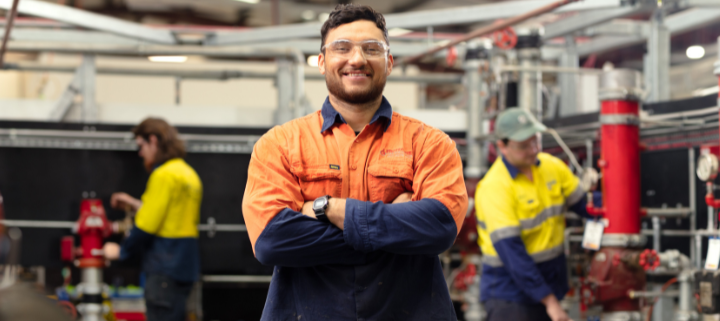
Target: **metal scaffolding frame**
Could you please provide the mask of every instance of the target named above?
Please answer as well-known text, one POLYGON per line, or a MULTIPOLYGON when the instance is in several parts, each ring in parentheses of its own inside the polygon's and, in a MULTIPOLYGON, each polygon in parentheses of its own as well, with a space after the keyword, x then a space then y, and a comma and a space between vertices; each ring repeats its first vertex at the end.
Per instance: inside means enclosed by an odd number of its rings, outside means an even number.
MULTIPOLYGON (((96 30, 100 30, 133 38, 140 39, 156 43, 167 44, 173 44, 177 43, 172 32, 168 30, 148 27, 144 25, 102 15, 62 5, 36 0, 24 0, 19 3, 18 12, 23 14, 45 18, 78 26, 96 30)), ((0 0, 0 9, 9 9, 12 4, 12 0, 0 0)))
MULTIPOLYGON (((433 26, 468 24, 507 18, 517 16, 519 7, 528 12, 555 2, 555 0, 522 0, 508 2, 478 5, 447 9, 412 12, 385 15, 387 28, 415 28, 433 26)), ((222 45, 254 43, 312 37, 318 37, 322 22, 296 24, 259 28, 250 31, 217 33, 208 37, 205 44, 214 45, 222 45)), ((560 8, 557 12, 567 12, 622 7, 623 1, 618 0, 587 0, 560 8)))
MULTIPOLYGON (((307 113, 309 108, 304 95, 304 79, 323 79, 317 75, 304 75, 305 55, 319 52, 318 34, 321 23, 313 23, 277 26, 238 32, 209 32, 204 45, 179 45, 176 35, 171 30, 152 28, 75 9, 34 0, 25 0, 19 8, 21 13, 47 18, 100 31, 58 30, 13 30, 9 47, 11 51, 46 51, 84 54, 85 58, 82 66, 77 69, 75 78, 54 110, 52 119, 60 121, 69 109, 69 104, 78 92, 83 96, 83 121, 94 122, 95 116, 92 80, 97 73, 152 75, 166 75, 184 78, 223 79, 238 78, 273 78, 278 89, 278 107, 274 121, 279 124, 307 113), (161 55, 195 55, 224 58, 274 58, 278 66, 277 73, 261 73, 236 70, 201 71, 179 70, 144 70, 94 67, 91 55, 121 55, 138 56, 161 55), (228 44, 245 44, 232 47, 228 44), (170 45, 158 45, 153 43, 174 44, 170 45)), ((649 53, 645 60, 645 68, 650 90, 650 101, 664 100, 668 94, 669 46, 670 35, 711 23, 720 17, 720 4, 712 0, 668 0, 661 9, 655 0, 624 1, 620 0, 586 0, 561 7, 553 12, 572 12, 576 13, 544 25, 543 41, 564 36, 567 44, 561 48, 548 44, 539 51, 543 59, 559 59, 560 69, 577 70, 579 58, 592 52, 599 52, 619 46, 648 41, 649 53), (654 12, 652 22, 632 22, 613 20, 644 12, 654 12), (689 8, 693 6, 709 6, 702 9, 689 9, 664 18, 663 8, 689 8), (575 45, 574 36, 582 32, 588 35, 599 35, 589 42, 575 45)), ((529 13, 555 2, 551 0, 523 0, 438 10, 385 15, 388 28, 400 27, 407 28, 430 27, 451 24, 469 24, 516 16, 519 6, 529 13)), ((418 41, 393 41, 392 53, 397 56, 410 56, 427 51, 434 42, 422 39, 418 41)), ((458 75, 440 76, 391 76, 388 81, 412 81, 422 83, 459 83, 463 77, 458 75)), ((571 93, 578 76, 573 72, 560 72, 559 81, 564 93, 571 93)), ((565 115, 578 101, 572 93, 560 96, 560 110, 565 115)), ((73 71, 66 67, 19 65, 4 67, 22 70, 54 70, 73 71)), ((539 79, 543 70, 518 70, 521 75, 534 75, 539 79)), ((466 85, 484 83, 465 73, 466 85)), ((0 8, 8 6, 9 0, 0 0, 0 8)), ((475 96, 480 89, 473 88, 469 92, 475 96)), ((466 44, 461 44, 460 52, 464 55, 466 44)), ((467 115, 474 117, 479 114, 472 110, 467 115)), ((478 109, 481 104, 473 103, 470 107, 478 109)), ((521 86, 520 91, 527 94, 527 90, 521 86)), ((477 144, 472 138, 469 144, 477 144)))

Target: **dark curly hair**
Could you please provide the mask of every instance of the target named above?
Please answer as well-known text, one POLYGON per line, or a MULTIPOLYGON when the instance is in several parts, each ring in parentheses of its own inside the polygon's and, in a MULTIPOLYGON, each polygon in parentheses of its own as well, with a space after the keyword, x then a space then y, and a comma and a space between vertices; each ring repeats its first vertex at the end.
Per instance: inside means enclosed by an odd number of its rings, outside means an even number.
POLYGON ((321 34, 322 38, 321 45, 321 52, 323 47, 325 44, 326 36, 329 31, 341 25, 351 23, 360 20, 367 20, 375 23, 378 28, 383 32, 385 41, 389 46, 388 33, 385 20, 382 14, 370 7, 365 5, 345 4, 338 4, 330 14, 328 19, 326 20, 321 29, 321 34))

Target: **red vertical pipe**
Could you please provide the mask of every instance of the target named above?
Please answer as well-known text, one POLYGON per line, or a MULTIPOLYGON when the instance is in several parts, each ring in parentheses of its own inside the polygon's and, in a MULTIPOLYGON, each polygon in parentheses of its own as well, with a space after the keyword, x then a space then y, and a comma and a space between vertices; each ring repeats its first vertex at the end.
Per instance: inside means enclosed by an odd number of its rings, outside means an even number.
MULTIPOLYGON (((605 234, 640 234, 640 172, 639 149, 639 124, 626 124, 604 123, 601 127, 601 146, 602 158, 599 163, 602 170, 603 184, 603 202, 605 206, 605 216, 610 223, 605 230, 605 234)), ((627 116, 633 116, 637 119, 639 111, 639 102, 630 100, 609 100, 601 102, 601 115, 613 116, 621 118, 627 116)))

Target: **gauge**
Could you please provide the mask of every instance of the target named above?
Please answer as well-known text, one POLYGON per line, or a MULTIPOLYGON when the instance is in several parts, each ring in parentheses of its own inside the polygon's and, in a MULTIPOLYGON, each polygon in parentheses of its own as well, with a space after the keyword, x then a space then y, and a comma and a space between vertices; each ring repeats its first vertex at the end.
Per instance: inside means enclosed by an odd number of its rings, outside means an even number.
POLYGON ((699 178, 703 181, 709 181, 713 180, 717 176, 718 170, 718 159, 715 155, 711 154, 702 154, 699 158, 696 172, 699 178))

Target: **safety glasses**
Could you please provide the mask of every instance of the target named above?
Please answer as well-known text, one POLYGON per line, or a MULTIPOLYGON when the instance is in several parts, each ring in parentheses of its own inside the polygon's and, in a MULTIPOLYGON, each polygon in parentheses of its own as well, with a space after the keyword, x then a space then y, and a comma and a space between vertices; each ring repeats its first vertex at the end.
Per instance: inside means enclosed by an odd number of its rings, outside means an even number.
POLYGON ((374 40, 371 40, 359 42, 355 42, 344 39, 339 39, 323 46, 321 49, 324 53, 326 51, 333 55, 341 57, 350 57, 353 53, 355 47, 360 47, 363 54, 366 58, 383 58, 389 51, 389 46, 383 42, 374 40))

